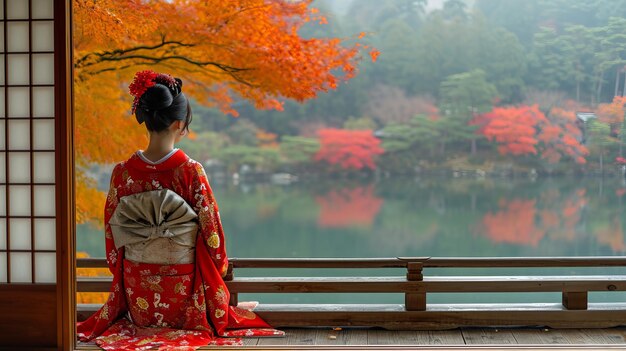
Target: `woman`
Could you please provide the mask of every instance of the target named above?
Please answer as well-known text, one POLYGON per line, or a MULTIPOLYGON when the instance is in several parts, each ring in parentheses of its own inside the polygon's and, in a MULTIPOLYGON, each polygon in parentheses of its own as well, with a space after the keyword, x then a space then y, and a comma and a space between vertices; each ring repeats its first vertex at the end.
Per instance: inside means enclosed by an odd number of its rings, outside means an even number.
POLYGON ((239 339, 224 339, 219 336, 277 336, 283 333, 271 328, 251 311, 229 305, 229 293, 223 279, 227 271, 228 263, 218 209, 202 165, 191 159, 181 150, 174 148, 174 144, 187 134, 192 115, 189 103, 182 91, 182 80, 151 71, 137 72, 129 88, 134 97, 133 111, 139 123, 145 123, 150 136, 149 144, 145 151, 138 151, 127 160, 116 165, 112 173, 110 187, 105 206, 105 234, 107 263, 114 276, 109 299, 98 312, 77 326, 80 341, 94 340, 97 345, 109 350, 160 349, 192 349, 209 344, 236 344, 239 339))

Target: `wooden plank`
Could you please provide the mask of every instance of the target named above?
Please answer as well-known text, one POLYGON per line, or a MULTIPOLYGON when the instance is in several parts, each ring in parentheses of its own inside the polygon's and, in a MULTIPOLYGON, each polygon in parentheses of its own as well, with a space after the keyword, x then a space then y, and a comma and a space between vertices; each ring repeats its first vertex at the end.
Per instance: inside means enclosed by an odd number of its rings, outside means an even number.
POLYGON ((273 277, 271 278, 236 278, 232 281, 226 282, 230 291, 240 293, 311 293, 315 292, 320 293, 368 292, 419 292, 423 291, 419 282, 408 282, 405 277, 317 277, 313 278, 283 277, 273 277))
POLYGON ((504 345, 517 344, 517 341, 509 329, 487 328, 463 328, 461 332, 466 344, 471 345, 494 345, 492 344, 504 345))
POLYGON ((563 291, 570 292, 595 291, 622 291, 626 290, 626 276, 486 276, 464 277, 447 277, 425 277, 423 282, 426 292, 552 292, 550 291, 559 292, 563 291))
POLYGON ((357 345, 367 345, 367 336, 368 330, 360 328, 334 328, 340 330, 334 330, 331 328, 318 328, 315 340, 315 345, 341 346, 350 345, 354 346, 357 345))
POLYGON ((421 331, 414 331, 416 337, 416 341, 418 344, 435 345, 461 345, 465 344, 465 342, 460 329, 455 329, 451 330, 443 330, 439 331, 435 330, 421 331))
POLYGON ((285 337, 281 338, 259 338, 257 346, 268 346, 293 345, 314 345, 314 342, 316 333, 316 329, 312 328, 301 328, 299 329, 285 329, 285 337))
POLYGON ((560 333, 550 328, 533 328, 529 329, 515 329, 511 331, 513 335, 519 344, 557 344, 561 345, 566 344, 570 344, 569 340, 560 333))
POLYGON ((107 268, 108 266, 106 259, 102 258, 77 258, 76 261, 76 267, 79 268, 107 268))
MULTIPOLYGON (((559 304, 430 304, 426 311, 405 311, 404 305, 326 305, 320 304, 298 305, 275 305, 261 304, 254 310, 263 318, 274 327, 309 327, 314 326, 351 327, 380 327, 398 330, 435 330, 450 329, 466 326, 547 326, 566 328, 605 328, 626 325, 626 303, 589 304, 589 310, 566 310, 559 304)), ((78 305, 78 320, 82 320, 97 310, 98 305, 78 305)))
MULTIPOLYGON (((395 258, 269 258, 265 259, 261 258, 231 258, 229 260, 235 268, 401 268, 406 267, 406 262, 395 258)), ((429 257, 416 258, 416 260, 425 260, 429 257)))
MULTIPOLYGON (((559 329, 558 332, 564 338, 571 344, 578 345, 590 345, 597 344, 596 340, 590 337, 586 334, 580 329, 559 329)), ((593 329, 596 331, 600 331, 603 329, 593 329)))
POLYGON ((562 292, 562 303, 565 308, 573 310, 583 310, 587 309, 588 303, 588 292, 562 292))
POLYGON ((0 345, 14 349, 42 347, 58 348, 56 327, 57 317, 57 284, 0 284, 0 345))
MULTIPOLYGON (((626 266, 626 256, 595 256, 583 257, 580 256, 576 257, 478 257, 432 257, 423 262, 425 268, 488 268, 511 267, 535 267, 539 268, 562 267, 617 267, 626 266)), ((410 260, 410 257, 399 257, 400 260, 410 260)))
MULTIPOLYGON (((382 268, 405 267, 407 262, 423 262, 425 268, 488 268, 511 267, 535 267, 539 268, 562 267, 615 267, 626 266, 626 256, 591 256, 589 257, 452 257, 409 257, 387 258, 265 258, 231 258, 230 260, 236 268, 382 268)), ((77 268, 105 268, 107 264, 105 258, 85 258, 77 260, 77 268)))
MULTIPOLYGON (((418 282, 409 282, 403 277, 329 277, 309 278, 287 277, 273 277, 269 278, 236 278, 226 283, 231 293, 245 293, 249 292, 260 293, 301 293, 322 292, 329 293, 352 292, 418 292, 423 291, 420 287, 418 282)), ((100 292, 109 290, 112 279, 111 277, 78 277, 77 282, 77 292, 100 292)))
POLYGON ((406 293, 405 296, 405 309, 408 311, 422 311, 426 310, 427 302, 427 298, 426 293, 406 293))
MULTIPOLYGON (((436 345, 440 346, 445 345, 464 345, 465 343, 459 329, 455 329, 453 330, 436 331, 430 330, 411 331, 407 330, 384 330, 376 332, 375 333, 384 335, 384 338, 377 336, 378 344, 395 345, 436 345)), ((374 334, 373 330, 369 332, 374 334)))
POLYGON ((386 330, 378 329, 370 329, 367 333, 367 345, 388 345, 392 343, 391 332, 386 330))
POLYGON ((77 277, 77 281, 76 286, 77 292, 108 292, 111 287, 112 281, 112 277, 77 277))
POLYGON ((586 335, 594 340, 598 344, 626 344, 626 329, 622 328, 614 328, 598 330, 596 329, 582 329, 581 331, 586 335))
POLYGON ((322 307, 327 305, 313 305, 309 308, 297 308, 287 305, 283 308, 272 305, 259 305, 255 311, 270 324, 279 327, 319 326, 320 325, 349 327, 364 326, 374 326, 399 330, 450 329, 462 326, 548 326, 564 328, 612 327, 626 324, 626 310, 608 307, 604 309, 593 309, 591 305, 589 310, 564 310, 560 304, 533 304, 516 307, 512 305, 502 305, 499 310, 495 304, 489 306, 476 304, 474 309, 459 305, 465 308, 457 308, 451 305, 443 305, 438 307, 430 305, 427 311, 393 311, 394 308, 384 310, 346 309, 339 306, 328 308, 322 307))
MULTIPOLYGON (((553 277, 487 277, 425 277, 423 282, 411 282, 402 277, 323 277, 309 278, 287 277, 255 278, 239 278, 226 282, 231 292, 236 293, 264 293, 275 292, 279 293, 340 292, 451 292, 546 292, 619 291, 626 291, 626 276, 585 276, 565 277, 561 276, 553 277)), ((78 277, 77 282, 77 292, 101 292, 109 290, 112 277, 78 277)))
POLYGON ((259 343, 259 339, 261 338, 255 338, 243 337, 242 340, 244 346, 255 346, 259 343))

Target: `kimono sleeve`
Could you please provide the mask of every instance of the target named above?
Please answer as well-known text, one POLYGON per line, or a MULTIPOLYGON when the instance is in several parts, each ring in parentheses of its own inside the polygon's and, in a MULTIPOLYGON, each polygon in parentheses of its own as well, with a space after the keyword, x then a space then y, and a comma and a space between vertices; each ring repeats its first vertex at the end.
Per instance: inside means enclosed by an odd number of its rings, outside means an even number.
POLYGON ((224 234, 219 214, 218 206, 208 181, 208 179, 202 165, 196 162, 194 166, 194 173, 192 176, 192 187, 193 205, 194 209, 198 215, 199 227, 198 235, 201 235, 202 241, 217 269, 223 277, 227 274, 228 262, 225 246, 224 234))
POLYGON ((106 259, 111 273, 115 273, 116 266, 118 258, 118 251, 115 246, 111 229, 109 222, 119 202, 117 186, 120 180, 121 166, 118 164, 113 170, 111 177, 109 192, 106 199, 104 213, 105 243, 106 259))

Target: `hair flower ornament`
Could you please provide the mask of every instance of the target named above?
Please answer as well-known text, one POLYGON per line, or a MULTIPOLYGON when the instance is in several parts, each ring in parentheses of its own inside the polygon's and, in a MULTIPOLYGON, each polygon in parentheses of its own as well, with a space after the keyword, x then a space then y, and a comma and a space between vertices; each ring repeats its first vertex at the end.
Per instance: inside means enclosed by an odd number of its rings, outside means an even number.
POLYGON ((134 98, 132 106, 133 115, 136 111, 142 96, 148 89, 158 83, 167 86, 172 92, 174 96, 178 95, 181 91, 182 86, 181 81, 168 74, 163 74, 155 72, 151 70, 144 70, 136 73, 129 87, 129 92, 134 98))

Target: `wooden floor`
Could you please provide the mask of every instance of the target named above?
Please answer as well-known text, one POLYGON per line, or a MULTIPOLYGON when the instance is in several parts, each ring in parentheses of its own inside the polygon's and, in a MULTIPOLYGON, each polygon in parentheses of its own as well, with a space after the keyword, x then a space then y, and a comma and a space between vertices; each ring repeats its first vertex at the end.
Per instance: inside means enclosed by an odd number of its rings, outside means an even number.
MULTIPOLYGON (((468 328, 440 331, 392 331, 377 329, 368 329, 348 328, 344 329, 316 328, 283 329, 287 335, 282 338, 243 338, 244 346, 208 346, 200 350, 288 350, 412 350, 431 351, 472 349, 473 351, 514 350, 524 351, 529 350, 537 351, 542 350, 550 351, 557 350, 601 350, 626 349, 626 327, 605 329, 556 329, 534 328, 468 328)), ((92 343, 79 343, 78 350, 101 350, 92 343)))
POLYGON ((375 346, 447 346, 491 345, 495 346, 516 345, 520 346, 525 345, 556 345, 602 346, 598 349, 605 349, 609 345, 626 347, 626 327, 606 329, 553 329, 531 328, 469 328, 441 331, 392 331, 373 329, 346 329, 334 330, 330 328, 292 329, 285 329, 286 337, 282 338, 250 338, 244 339, 245 346, 255 346, 263 348, 274 346, 329 346, 333 347, 366 345, 375 346))

